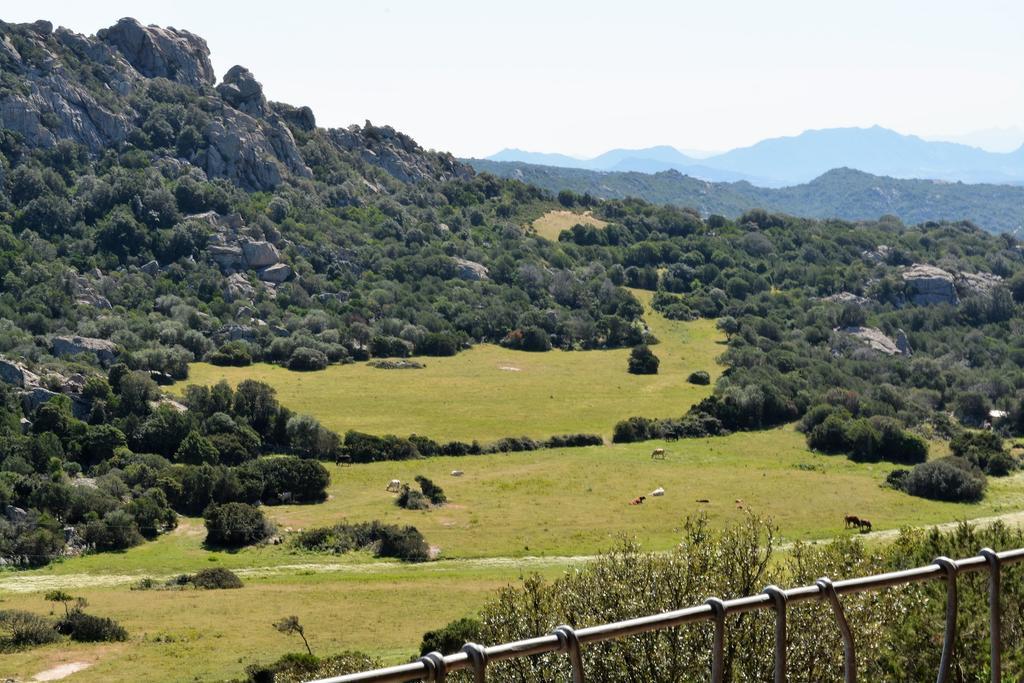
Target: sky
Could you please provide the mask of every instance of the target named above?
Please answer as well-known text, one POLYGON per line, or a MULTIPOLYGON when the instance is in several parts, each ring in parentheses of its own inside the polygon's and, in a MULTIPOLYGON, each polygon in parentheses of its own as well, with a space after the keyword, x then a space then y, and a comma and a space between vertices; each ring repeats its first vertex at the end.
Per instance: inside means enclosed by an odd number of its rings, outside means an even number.
POLYGON ((207 39, 218 78, 236 63, 248 67, 262 84, 269 99, 312 107, 321 126, 344 126, 365 121, 396 126, 427 147, 466 156, 486 156, 506 147, 589 156, 617 147, 635 148, 665 144, 688 150, 724 150, 808 129, 879 125, 930 139, 950 139, 1005 152, 1024 143, 1023 2, 995 0, 730 1, 650 0, 611 1, 363 0, 358 2, 175 0, 37 0, 5 4, 0 19, 20 22, 43 18, 88 35, 126 15, 150 23, 187 29, 207 39))

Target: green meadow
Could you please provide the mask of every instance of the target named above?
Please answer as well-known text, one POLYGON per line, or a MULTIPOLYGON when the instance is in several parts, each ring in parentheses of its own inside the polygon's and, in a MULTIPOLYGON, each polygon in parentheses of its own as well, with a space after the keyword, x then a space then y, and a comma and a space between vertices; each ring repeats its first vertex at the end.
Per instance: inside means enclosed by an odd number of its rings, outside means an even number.
POLYGON ((331 366, 321 372, 301 373, 265 363, 246 367, 221 367, 200 363, 191 366, 189 383, 212 385, 223 379, 234 385, 245 379, 256 379, 273 385, 282 403, 294 411, 313 415, 329 428, 342 432, 350 429, 377 434, 420 434, 439 440, 489 441, 508 436, 546 437, 568 433, 594 433, 609 437, 616 422, 631 416, 666 417, 682 415, 693 404, 711 394, 711 387, 690 385, 685 378, 695 370, 709 371, 713 382, 722 371, 715 359, 724 351, 724 338, 711 319, 685 322, 667 320, 649 308, 650 292, 633 291, 646 307, 645 319, 660 343, 652 347, 662 362, 658 375, 632 375, 626 372, 629 349, 533 353, 483 343, 452 357, 417 359, 427 363, 424 369, 383 370, 361 363, 331 366))
MULTIPOLYGON (((294 613, 303 623, 314 651, 323 654, 358 648, 395 664, 415 653, 422 633, 476 612, 495 591, 534 572, 553 577, 627 537, 656 552, 673 547, 686 516, 704 514, 717 526, 752 512, 774 518, 783 541, 826 539, 845 532, 842 518, 847 512, 872 520, 878 539, 901 527, 1012 514, 1024 508, 1024 473, 992 481, 984 502, 974 505, 940 503, 911 497, 882 486, 890 464, 862 464, 809 452, 800 433, 790 427, 725 437, 341 466, 329 465, 331 483, 324 503, 266 507, 285 542, 229 552, 205 549, 202 519, 184 518, 175 531, 127 551, 68 559, 41 570, 0 574, 0 608, 51 612, 43 592, 58 587, 89 600, 91 611, 118 619, 132 635, 126 644, 64 644, 0 656, 0 674, 25 680, 54 666, 71 663, 86 666, 69 679, 77 683, 157 677, 162 681, 209 681, 240 677, 248 664, 274 659, 302 646, 271 628, 274 621, 294 613), (334 556, 295 551, 288 542, 290 532, 345 521, 377 520, 418 527, 440 558, 420 565, 377 560, 365 552, 334 556), (237 571, 247 585, 238 591, 131 590, 144 576, 160 580, 214 565, 237 571), (429 511, 400 510, 384 487, 391 478, 409 482, 422 473, 444 487, 450 503, 429 511), (668 450, 664 461, 650 458, 656 446, 668 450), (628 503, 640 494, 649 497, 641 506, 628 503), (648 496, 658 486, 666 495, 648 496)), ((314 415, 332 429, 486 441, 508 436, 590 432, 609 437, 615 422, 632 415, 677 416, 712 390, 685 382, 690 371, 706 370, 717 379, 723 340, 711 321, 670 322, 648 309, 646 321, 662 342, 653 348, 662 361, 658 376, 630 376, 626 371, 628 350, 526 354, 484 344, 451 358, 428 358, 424 370, 380 370, 361 363, 301 374, 265 364, 244 368, 193 365, 190 382, 205 384, 254 378, 273 384, 281 401, 293 410, 314 415)), ((650 294, 636 292, 646 305, 650 294)))

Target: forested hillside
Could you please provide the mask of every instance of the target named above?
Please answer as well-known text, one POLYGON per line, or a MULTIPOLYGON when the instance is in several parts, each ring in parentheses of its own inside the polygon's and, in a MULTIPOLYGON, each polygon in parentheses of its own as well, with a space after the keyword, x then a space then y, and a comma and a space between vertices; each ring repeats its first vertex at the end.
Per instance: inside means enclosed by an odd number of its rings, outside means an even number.
MULTIPOLYGON (((3 380, 0 492, 0 557, 15 564, 43 564, 79 534, 92 549, 121 548, 173 527, 176 512, 198 514, 212 504, 317 500, 327 477, 308 457, 336 457, 339 438, 278 403, 269 387, 256 383, 190 391, 183 405, 168 402, 157 386, 185 378, 193 360, 242 366, 261 359, 304 372, 380 356, 451 355, 483 341, 536 352, 655 345, 642 320, 643 309, 625 286, 657 291, 653 305, 671 318, 715 318, 730 339, 723 358, 730 367, 710 398, 696 407, 678 405, 679 420, 633 420, 615 429, 617 440, 716 434, 798 421, 818 448, 910 464, 923 460, 924 435, 957 436, 959 424, 981 425, 994 407, 1008 413, 998 426, 1013 434, 1024 430, 1024 342, 1024 256, 1012 235, 993 236, 965 222, 905 226, 894 218, 858 223, 791 218, 736 206, 725 219, 700 202, 697 210, 567 192, 557 195, 525 182, 482 174, 385 126, 320 129, 310 109, 268 101, 252 74, 236 66, 216 85, 205 42, 190 33, 122 21, 90 38, 40 23, 0 26, 0 376, 3 380), (575 226, 554 241, 540 238, 529 228, 534 218, 559 207, 593 212, 607 227, 575 226)), ((964 466, 973 481, 1016 465, 966 444, 964 466)), ((382 441, 383 458, 420 455, 408 440, 382 441)))
POLYGON ((716 214, 735 217, 752 208, 762 208, 804 217, 874 220, 885 215, 893 215, 907 223, 968 220, 991 232, 1019 232, 1024 226, 1024 187, 1012 185, 980 184, 883 177, 847 168, 834 169, 807 183, 778 188, 761 187, 745 182, 709 182, 671 170, 654 173, 628 172, 607 172, 519 163, 472 159, 467 161, 479 171, 520 180, 554 192, 565 189, 603 199, 639 198, 650 202, 697 208, 703 215, 716 214))

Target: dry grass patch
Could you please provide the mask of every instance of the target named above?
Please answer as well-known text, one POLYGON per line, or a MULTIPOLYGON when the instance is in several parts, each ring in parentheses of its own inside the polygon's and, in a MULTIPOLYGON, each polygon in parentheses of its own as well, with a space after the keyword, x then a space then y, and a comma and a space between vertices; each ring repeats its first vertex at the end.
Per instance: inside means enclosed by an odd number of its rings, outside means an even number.
POLYGON ((551 241, 557 241, 560 233, 564 230, 570 229, 577 224, 591 225, 599 229, 609 225, 606 221, 593 217, 590 212, 579 213, 567 210, 552 210, 533 221, 532 225, 536 233, 540 236, 551 241))

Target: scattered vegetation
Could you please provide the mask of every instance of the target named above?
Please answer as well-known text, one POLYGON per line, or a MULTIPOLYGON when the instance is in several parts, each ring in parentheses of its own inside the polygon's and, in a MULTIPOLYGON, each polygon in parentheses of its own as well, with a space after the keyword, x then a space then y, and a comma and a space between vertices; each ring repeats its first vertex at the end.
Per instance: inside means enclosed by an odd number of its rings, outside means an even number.
POLYGON ((298 532, 292 539, 293 545, 304 550, 340 554, 361 549, 370 549, 376 557, 390 557, 410 562, 421 562, 430 559, 429 548, 422 534, 413 525, 404 527, 375 521, 354 524, 342 523, 333 526, 309 529, 298 532))
POLYGON ((244 503, 233 502, 222 505, 213 505, 204 512, 204 520, 207 531, 206 544, 213 547, 237 548, 258 543, 268 538, 273 532, 273 525, 257 507, 244 503))
POLYGON ((628 371, 632 374, 657 374, 660 361, 647 345, 637 345, 631 350, 628 367, 628 371))

